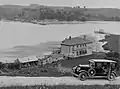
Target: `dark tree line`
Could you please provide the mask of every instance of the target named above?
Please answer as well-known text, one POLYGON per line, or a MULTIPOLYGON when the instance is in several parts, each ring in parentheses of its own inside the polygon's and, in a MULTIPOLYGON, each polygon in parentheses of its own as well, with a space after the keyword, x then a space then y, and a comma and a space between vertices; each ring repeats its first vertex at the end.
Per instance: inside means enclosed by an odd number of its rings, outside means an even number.
POLYGON ((83 11, 74 11, 76 12, 72 11, 66 11, 63 9, 59 9, 53 10, 49 8, 42 8, 38 9, 33 10, 35 11, 31 10, 27 11, 25 13, 25 11, 18 14, 13 18, 20 18, 18 19, 22 18, 29 19, 29 18, 39 20, 52 19, 52 20, 55 19, 59 21, 75 21, 73 20, 78 21, 86 21, 87 19, 87 15, 85 15, 83 11), (34 13, 34 14, 31 13, 35 12, 34 13))
POLYGON ((9 69, 20 69, 20 64, 16 63, 9 63, 9 65, 8 63, 6 67, 9 69))
POLYGON ((87 11, 87 8, 85 7, 81 9, 82 8, 76 8, 80 10, 75 10, 75 8, 67 11, 68 10, 62 9, 54 9, 56 10, 49 8, 45 7, 47 8, 32 9, 26 10, 28 11, 23 11, 15 16, 15 18, 20 18, 18 19, 23 18, 28 20, 29 19, 41 20, 50 19, 52 20, 55 19, 59 21, 80 21, 95 20, 110 21, 120 21, 120 17, 118 16, 110 17, 100 14, 94 15, 87 13, 89 14, 84 13, 87 11))
POLYGON ((20 69, 21 68, 21 64, 20 61, 19 63, 17 59, 14 63, 4 63, 0 62, 0 69, 5 69, 3 68, 12 69, 20 69))
POLYGON ((110 52, 106 53, 106 58, 117 62, 117 70, 120 71, 120 54, 117 52, 110 52))

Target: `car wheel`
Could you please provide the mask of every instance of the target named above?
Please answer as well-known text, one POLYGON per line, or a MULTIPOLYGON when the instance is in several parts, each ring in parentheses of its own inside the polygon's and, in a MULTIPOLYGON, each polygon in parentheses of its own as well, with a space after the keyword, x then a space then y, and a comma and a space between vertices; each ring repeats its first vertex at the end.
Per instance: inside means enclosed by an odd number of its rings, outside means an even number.
POLYGON ((96 73, 97 72, 93 69, 89 69, 88 72, 90 76, 94 76, 96 73))
POLYGON ((80 79, 82 81, 86 80, 88 76, 87 77, 87 73, 83 72, 81 72, 78 77, 78 79, 80 79))
POLYGON ((115 75, 116 74, 112 73, 107 76, 107 77, 109 81, 111 81, 115 80, 115 75))

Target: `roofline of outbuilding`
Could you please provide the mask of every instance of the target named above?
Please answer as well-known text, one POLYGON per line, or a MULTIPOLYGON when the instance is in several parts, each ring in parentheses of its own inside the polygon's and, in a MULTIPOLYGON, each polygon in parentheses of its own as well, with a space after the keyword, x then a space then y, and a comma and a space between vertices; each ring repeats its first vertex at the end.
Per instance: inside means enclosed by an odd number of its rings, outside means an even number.
POLYGON ((71 46, 84 44, 94 43, 92 42, 88 42, 79 44, 74 44, 70 45, 72 44, 61 43, 61 45, 71 46))

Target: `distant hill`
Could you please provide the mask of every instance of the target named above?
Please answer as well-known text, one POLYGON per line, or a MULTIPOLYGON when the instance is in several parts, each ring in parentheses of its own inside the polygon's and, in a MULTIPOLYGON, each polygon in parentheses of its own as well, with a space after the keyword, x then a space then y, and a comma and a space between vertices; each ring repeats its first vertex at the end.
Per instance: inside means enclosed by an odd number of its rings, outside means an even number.
POLYGON ((30 20, 35 19, 40 20, 49 19, 66 20, 66 21, 77 20, 81 20, 79 21, 84 20, 111 20, 109 21, 118 20, 119 22, 120 18, 120 9, 114 8, 90 8, 84 7, 86 8, 74 7, 69 7, 65 6, 67 7, 57 6, 47 6, 35 4, 32 4, 28 6, 12 5, 1 5, 0 8, 0 17, 3 18, 12 19, 16 17, 16 18, 30 20))
POLYGON ((120 16, 120 9, 112 8, 102 8, 98 9, 89 9, 89 11, 87 11, 87 13, 92 14, 93 13, 94 14, 103 15, 109 17, 116 16, 120 16))

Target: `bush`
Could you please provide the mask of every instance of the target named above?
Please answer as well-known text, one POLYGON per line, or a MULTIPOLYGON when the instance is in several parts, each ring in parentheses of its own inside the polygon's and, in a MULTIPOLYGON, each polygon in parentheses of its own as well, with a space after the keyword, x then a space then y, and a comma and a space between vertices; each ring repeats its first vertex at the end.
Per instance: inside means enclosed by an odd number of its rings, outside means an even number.
POLYGON ((107 59, 112 60, 117 62, 117 71, 119 76, 120 74, 120 54, 116 52, 108 52, 110 53, 106 53, 107 59))
POLYGON ((20 64, 18 63, 9 63, 8 65, 7 63, 7 68, 10 69, 20 69, 20 64))
POLYGON ((47 69, 42 69, 41 72, 48 72, 47 69))
POLYGON ((0 64, 0 69, 6 68, 5 67, 5 63, 4 65, 1 61, 0 64))

